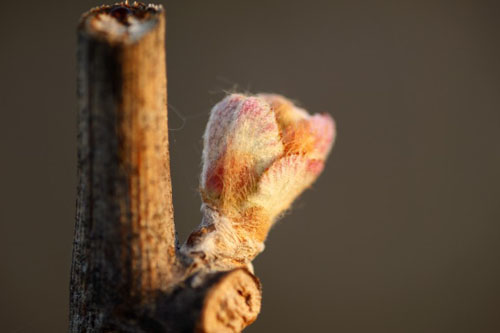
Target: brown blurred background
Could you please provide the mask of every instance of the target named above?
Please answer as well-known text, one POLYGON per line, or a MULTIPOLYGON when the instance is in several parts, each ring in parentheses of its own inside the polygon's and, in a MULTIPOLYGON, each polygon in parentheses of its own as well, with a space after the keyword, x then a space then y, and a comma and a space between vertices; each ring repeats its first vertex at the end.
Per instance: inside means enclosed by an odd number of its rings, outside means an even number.
MULTIPOLYGON (((183 240, 200 219, 197 185, 200 167, 201 137, 211 106, 229 90, 281 93, 299 101, 311 112, 329 111, 338 123, 338 139, 321 179, 295 205, 293 210, 271 232, 265 252, 255 260, 256 272, 263 282, 264 298, 261 316, 246 332, 500 332, 500 6, 494 1, 176 1, 165 2, 168 19, 167 43, 170 131, 175 212, 179 236, 183 240)), ((75 26, 80 14, 100 1, 22 1, 3 4, 0 13, 0 143, 1 158, 0 213, 0 332, 63 332, 67 330, 68 287, 74 219, 76 175, 75 26)))

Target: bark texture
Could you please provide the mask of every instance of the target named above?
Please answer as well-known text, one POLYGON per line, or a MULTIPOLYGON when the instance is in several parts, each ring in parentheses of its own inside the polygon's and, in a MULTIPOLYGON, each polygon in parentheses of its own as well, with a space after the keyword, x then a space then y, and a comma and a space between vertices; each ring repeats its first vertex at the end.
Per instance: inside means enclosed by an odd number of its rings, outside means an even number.
POLYGON ((180 260, 176 254, 176 244, 173 215, 168 143, 166 71, 164 38, 165 34, 165 16, 161 6, 123 3, 94 9, 82 16, 78 29, 78 172, 77 208, 70 290, 70 332, 238 332, 255 320, 260 309, 261 290, 259 281, 246 269, 238 268, 225 272, 212 271, 207 267, 194 266, 190 260, 180 260))

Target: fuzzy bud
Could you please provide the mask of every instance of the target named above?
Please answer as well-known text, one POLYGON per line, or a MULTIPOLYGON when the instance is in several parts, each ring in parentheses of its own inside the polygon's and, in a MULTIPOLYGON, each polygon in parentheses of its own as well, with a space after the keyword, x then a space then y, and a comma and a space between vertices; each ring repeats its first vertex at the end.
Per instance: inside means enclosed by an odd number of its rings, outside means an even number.
POLYGON ((267 236, 269 229, 282 213, 289 208, 296 197, 312 184, 322 171, 335 137, 335 126, 332 118, 326 114, 311 115, 282 96, 266 94, 251 96, 232 93, 212 108, 204 137, 203 164, 200 188, 203 202, 202 209, 204 217, 202 224, 189 238, 181 251, 189 256, 198 258, 208 262, 217 261, 216 265, 223 269, 247 265, 264 249, 263 243, 267 236))

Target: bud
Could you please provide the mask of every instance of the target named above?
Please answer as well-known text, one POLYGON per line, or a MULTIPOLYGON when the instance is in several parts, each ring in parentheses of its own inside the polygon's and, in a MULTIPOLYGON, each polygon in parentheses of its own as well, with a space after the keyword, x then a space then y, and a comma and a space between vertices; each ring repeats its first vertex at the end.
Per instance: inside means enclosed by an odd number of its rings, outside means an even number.
POLYGON ((296 197, 314 182, 323 169, 325 161, 335 138, 334 120, 327 114, 310 115, 282 96, 265 94, 254 96, 231 94, 213 107, 204 137, 203 166, 200 185, 203 204, 202 208, 204 219, 198 230, 192 233, 182 251, 192 257, 197 255, 207 261, 216 258, 222 268, 246 265, 263 249, 263 243, 271 226, 284 211, 288 209, 296 197))

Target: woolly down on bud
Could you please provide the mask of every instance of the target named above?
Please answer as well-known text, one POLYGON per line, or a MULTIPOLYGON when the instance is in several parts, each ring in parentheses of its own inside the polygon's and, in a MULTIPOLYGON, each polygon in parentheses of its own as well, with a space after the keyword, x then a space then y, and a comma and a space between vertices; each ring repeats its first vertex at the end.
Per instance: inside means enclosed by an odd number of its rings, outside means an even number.
POLYGON ((200 188, 203 203, 202 207, 203 219, 201 225, 190 235, 180 252, 195 261, 201 261, 218 269, 228 269, 240 266, 252 267, 250 263, 264 248, 264 242, 270 229, 283 212, 288 209, 296 197, 312 184, 323 170, 325 161, 331 149, 336 134, 334 120, 327 114, 317 114, 311 115, 282 96, 269 94, 250 96, 239 94, 231 94, 214 106, 211 112, 205 133, 200 188))

